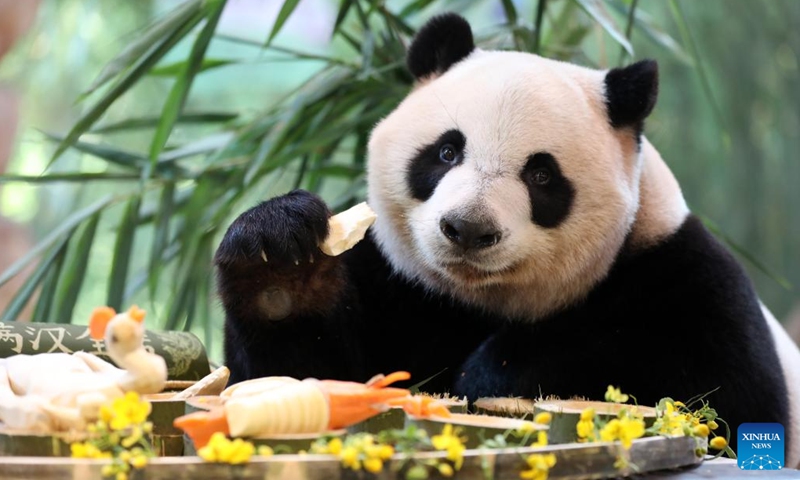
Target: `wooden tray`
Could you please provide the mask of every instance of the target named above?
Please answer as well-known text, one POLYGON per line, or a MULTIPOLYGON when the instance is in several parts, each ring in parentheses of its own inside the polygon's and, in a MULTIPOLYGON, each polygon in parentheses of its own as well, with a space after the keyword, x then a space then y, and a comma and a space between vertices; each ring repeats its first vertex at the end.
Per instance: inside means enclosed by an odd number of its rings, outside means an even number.
MULTIPOLYGON (((156 458, 143 470, 132 475, 132 479, 165 480, 195 480, 227 478, 262 480, 327 480, 369 478, 387 480, 404 478, 404 471, 400 469, 404 457, 397 455, 383 471, 374 476, 341 468, 340 462, 335 457, 327 455, 281 455, 272 457, 254 457, 249 464, 237 466, 206 463, 196 457, 156 458)), ((630 475, 634 472, 620 472, 613 466, 620 447, 614 443, 553 445, 545 448, 524 448, 493 450, 467 450, 464 455, 464 465, 454 478, 472 480, 497 479, 520 479, 520 473, 525 467, 524 456, 531 453, 554 453, 558 461, 550 472, 549 479, 595 479, 630 475)), ((0 475, 4 480, 25 479, 53 480, 66 478, 85 479, 100 479, 102 466, 108 462, 96 460, 30 457, 0 457, 0 475)), ((703 461, 695 453, 697 439, 689 437, 654 437, 634 441, 630 452, 630 461, 638 467, 640 473, 697 465, 703 461)), ((418 454, 418 458, 444 458, 444 452, 418 454)))

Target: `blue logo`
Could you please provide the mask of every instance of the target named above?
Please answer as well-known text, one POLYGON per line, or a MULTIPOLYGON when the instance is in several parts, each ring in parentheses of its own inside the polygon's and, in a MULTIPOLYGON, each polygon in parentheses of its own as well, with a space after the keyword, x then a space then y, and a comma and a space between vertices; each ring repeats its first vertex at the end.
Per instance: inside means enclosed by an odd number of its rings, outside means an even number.
POLYGON ((738 426, 737 441, 737 447, 738 467, 743 470, 779 470, 783 468, 784 462, 784 427, 778 423, 745 423, 738 426))

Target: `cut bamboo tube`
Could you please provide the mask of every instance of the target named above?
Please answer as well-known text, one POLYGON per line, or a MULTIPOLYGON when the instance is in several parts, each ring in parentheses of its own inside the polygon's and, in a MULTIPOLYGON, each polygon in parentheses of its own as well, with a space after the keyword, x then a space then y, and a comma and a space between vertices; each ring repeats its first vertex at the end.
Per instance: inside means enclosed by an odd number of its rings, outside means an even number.
POLYGON ((538 402, 534 406, 534 414, 545 412, 550 413, 552 418, 550 423, 549 436, 549 443, 554 444, 577 442, 577 425, 582 411, 587 408, 594 408, 596 416, 604 421, 616 417, 623 408, 631 410, 635 409, 644 419, 646 426, 652 425, 656 417, 656 410, 651 407, 596 401, 570 400, 547 400, 538 402))
POLYGON ((538 430, 547 430, 547 426, 535 424, 522 420, 488 415, 458 414, 454 413, 449 417, 440 417, 436 416, 425 418, 408 415, 406 425, 414 425, 426 431, 430 437, 441 433, 445 425, 449 424, 462 430, 461 436, 466 437, 466 448, 474 448, 480 445, 483 441, 491 438, 498 434, 504 434, 509 431, 519 430, 526 426, 538 430))

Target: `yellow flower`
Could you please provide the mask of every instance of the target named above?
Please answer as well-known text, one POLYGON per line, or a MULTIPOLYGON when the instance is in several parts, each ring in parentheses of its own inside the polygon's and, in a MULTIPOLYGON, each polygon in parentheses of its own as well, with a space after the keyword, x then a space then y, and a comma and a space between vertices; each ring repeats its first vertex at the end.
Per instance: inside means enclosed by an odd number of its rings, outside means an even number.
POLYGON ((709 445, 713 448, 717 450, 722 450, 726 448, 728 444, 727 445, 727 441, 723 438, 718 436, 710 440, 709 445))
POLYGON ((340 459, 343 466, 355 470, 360 470, 360 463, 358 458, 359 454, 358 450, 355 447, 350 446, 343 448, 340 454, 340 459))
POLYGON ((624 403, 628 401, 629 395, 622 393, 620 388, 616 388, 611 385, 609 385, 605 394, 605 400, 609 402, 624 403))
POLYGON ((436 450, 448 452, 446 458, 454 463, 455 470, 460 470, 463 463, 463 453, 466 448, 463 444, 464 440, 458 436, 458 430, 454 430, 451 424, 447 424, 440 435, 434 435, 431 439, 432 444, 436 450))
POLYGON ((379 458, 375 457, 371 457, 364 460, 363 465, 366 470, 372 473, 376 473, 380 472, 383 468, 383 462, 379 458))
POLYGON ((342 440, 338 437, 330 440, 327 445, 327 452, 334 455, 339 455, 342 450, 342 440))
POLYGON ((529 468, 520 472, 520 478, 528 480, 546 480, 548 476, 550 468, 554 466, 556 462, 556 458, 554 454, 532 454, 527 457, 526 462, 529 468))
POLYGON ((584 421, 588 421, 593 420, 595 415, 595 411, 594 409, 590 407, 583 410, 580 415, 580 420, 584 421))
POLYGON ((675 401, 674 404, 675 407, 685 407, 685 404, 683 402, 679 401, 675 401))
POLYGON ((138 425, 145 422, 151 410, 151 406, 149 402, 140 400, 139 395, 135 392, 128 392, 122 397, 114 398, 109 411, 105 411, 101 406, 101 420, 108 422, 112 430, 123 430, 133 425, 138 425))
POLYGON ((148 462, 147 456, 140 454, 133 456, 130 460, 130 464, 133 468, 138 469, 144 468, 148 462))
POLYGON ((537 440, 530 446, 537 447, 543 447, 548 445, 548 437, 547 432, 543 431, 539 431, 537 435, 537 440))
POLYGON ((708 437, 709 433, 710 435, 710 430, 708 426, 704 424, 700 424, 694 428, 694 432, 696 436, 704 437, 708 437))
POLYGON ((545 425, 551 424, 550 423, 552 419, 552 415, 548 412, 541 412, 535 416, 534 419, 534 423, 545 425))
POLYGON ((274 450, 270 447, 266 445, 262 445, 257 448, 257 454, 261 456, 270 456, 274 455, 274 450))
POLYGON ((76 458, 94 458, 96 459, 111 458, 111 452, 105 452, 100 450, 93 444, 89 442, 82 443, 82 442, 72 443, 70 447, 71 451, 71 457, 76 458))
POLYGON ((207 445, 203 447, 198 451, 198 455, 206 461, 233 464, 239 464, 246 463, 252 456, 255 452, 255 448, 252 443, 244 441, 241 439, 229 440, 224 434, 218 432, 213 434, 207 445))
POLYGON ((121 445, 125 448, 129 448, 138 442, 142 439, 142 429, 138 426, 134 426, 131 430, 131 432, 129 436, 121 440, 121 445))
POLYGON ((643 420, 624 417, 623 418, 610 420, 600 431, 600 437, 602 441, 611 441, 620 440, 624 448, 628 449, 631 447, 633 439, 642 437, 645 432, 645 426, 643 420))
POLYGON ((576 426, 577 434, 579 439, 593 441, 594 433, 594 422, 590 420, 580 420, 576 426))
POLYGON ((713 420, 712 420, 707 423, 709 429, 712 430, 716 430, 718 427, 718 423, 713 420))
POLYGON ((528 421, 521 423, 517 431, 521 434, 526 434, 535 431, 536 428, 534 424, 535 423, 527 422, 528 421))
POLYGON ((117 472, 115 478, 115 480, 127 480, 128 477, 126 472, 117 472))
POLYGON ((438 464, 437 468, 440 474, 444 477, 449 478, 453 476, 454 475, 454 471, 452 466, 447 463, 441 463, 439 464, 438 464))

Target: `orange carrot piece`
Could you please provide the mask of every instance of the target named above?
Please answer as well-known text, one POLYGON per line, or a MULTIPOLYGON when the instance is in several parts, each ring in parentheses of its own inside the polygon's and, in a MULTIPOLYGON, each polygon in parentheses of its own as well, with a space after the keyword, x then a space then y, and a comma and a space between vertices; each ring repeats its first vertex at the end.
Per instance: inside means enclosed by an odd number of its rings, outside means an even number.
POLYGON ((390 374, 387 376, 379 375, 374 377, 368 381, 366 385, 371 388, 383 388, 389 385, 398 381, 408 380, 411 376, 409 372, 402 371, 398 371, 390 374))
POLYGON ((92 312, 89 322, 89 328, 91 339, 99 340, 104 338, 108 323, 116 314, 115 310, 106 306, 96 307, 92 312))
POLYGON ((202 448, 207 444, 214 433, 221 432, 227 435, 230 433, 224 408, 216 408, 206 412, 196 412, 176 418, 173 423, 174 426, 184 431, 193 441, 196 449, 202 448))

